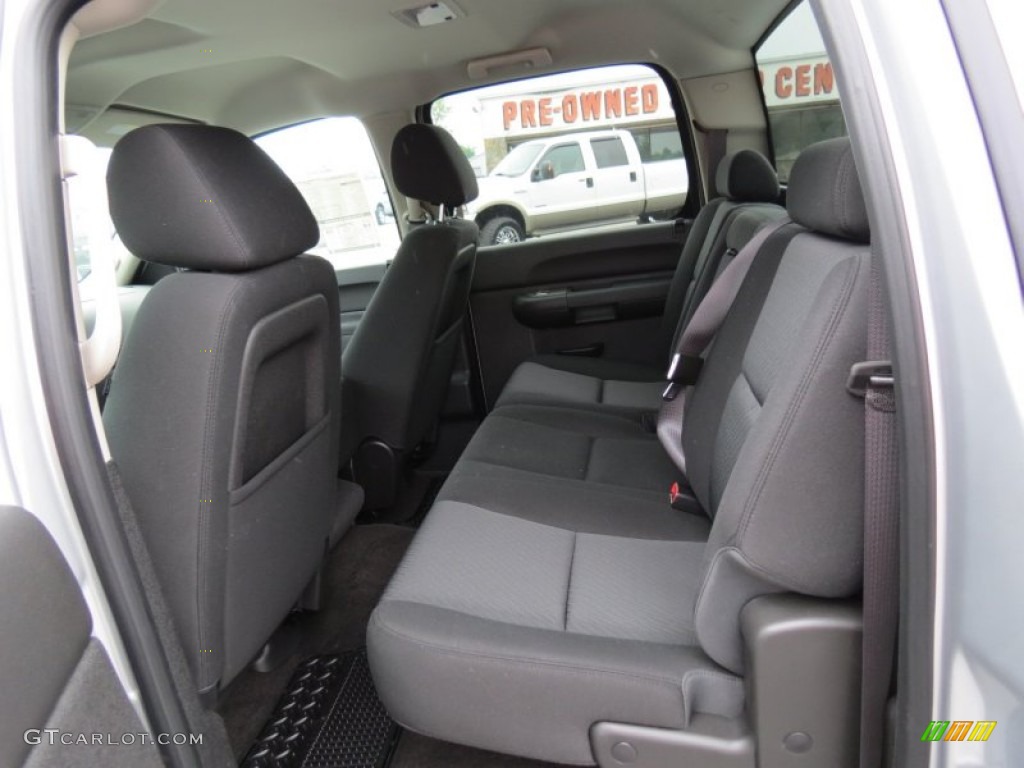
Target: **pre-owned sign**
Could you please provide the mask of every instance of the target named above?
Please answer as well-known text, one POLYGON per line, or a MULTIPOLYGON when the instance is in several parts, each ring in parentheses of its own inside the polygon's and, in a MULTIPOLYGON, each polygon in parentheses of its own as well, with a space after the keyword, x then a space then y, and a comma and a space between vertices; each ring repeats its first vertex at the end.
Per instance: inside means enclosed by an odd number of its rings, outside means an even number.
POLYGON ((669 95, 662 81, 656 77, 633 79, 516 95, 505 95, 501 97, 481 100, 481 119, 484 137, 513 137, 562 131, 594 129, 674 120, 674 112, 669 95))
POLYGON ((656 114, 659 108, 660 96, 657 84, 650 83, 645 85, 575 91, 556 97, 526 98, 505 100, 502 104, 503 130, 509 131, 517 127, 523 129, 556 126, 571 126, 581 123, 595 122, 625 117, 656 114))

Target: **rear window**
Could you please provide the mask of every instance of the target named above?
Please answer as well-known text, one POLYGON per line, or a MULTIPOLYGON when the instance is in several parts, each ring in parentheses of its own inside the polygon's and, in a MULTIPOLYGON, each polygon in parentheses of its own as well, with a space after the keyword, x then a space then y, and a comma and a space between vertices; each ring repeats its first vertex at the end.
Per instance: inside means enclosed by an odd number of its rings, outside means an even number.
POLYGON ((798 5, 763 42, 756 55, 765 103, 767 110, 776 164, 781 180, 787 181, 794 161, 804 148, 819 141, 846 135, 847 131, 833 68, 827 56, 822 38, 809 5, 806 1, 798 5))
POLYGON ((452 133, 479 178, 480 196, 466 207, 464 214, 478 223, 482 232, 481 245, 512 246, 530 237, 569 236, 596 228, 634 227, 649 221, 674 217, 685 204, 689 187, 686 158, 671 95, 660 75, 648 65, 622 65, 530 78, 510 83, 487 86, 443 97, 431 104, 431 121, 452 133))

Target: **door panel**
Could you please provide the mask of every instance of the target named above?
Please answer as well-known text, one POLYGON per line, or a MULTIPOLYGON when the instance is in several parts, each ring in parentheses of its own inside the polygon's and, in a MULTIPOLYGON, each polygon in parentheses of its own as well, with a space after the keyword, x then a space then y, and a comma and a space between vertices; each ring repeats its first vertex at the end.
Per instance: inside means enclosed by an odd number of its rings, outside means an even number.
POLYGON ((91 635, 91 619, 78 584, 49 533, 37 519, 20 508, 0 507, 0 764, 7 766, 162 766, 155 744, 143 742, 139 734, 145 730, 121 687, 104 649, 91 635), (62 743, 67 739, 95 733, 104 734, 103 743, 62 743))
POLYGON ((665 298, 689 227, 669 222, 660 224, 602 229, 568 235, 535 238, 514 246, 484 248, 479 251, 471 301, 471 307, 483 393, 488 408, 492 405, 517 364, 536 354, 584 354, 653 365, 662 365, 659 333, 665 298))

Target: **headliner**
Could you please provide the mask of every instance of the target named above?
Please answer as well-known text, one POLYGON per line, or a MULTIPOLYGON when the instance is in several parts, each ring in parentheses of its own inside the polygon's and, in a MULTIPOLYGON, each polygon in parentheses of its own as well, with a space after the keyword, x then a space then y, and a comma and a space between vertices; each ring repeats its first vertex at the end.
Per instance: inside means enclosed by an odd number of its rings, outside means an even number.
POLYGON ((392 12, 424 4, 411 0, 166 0, 139 23, 82 40, 72 51, 67 82, 67 128, 108 146, 129 128, 150 120, 141 111, 230 126, 251 134, 325 115, 369 115, 410 109, 449 92, 503 79, 610 63, 644 62, 659 64, 680 80, 751 69, 751 48, 788 4, 788 0, 456 0, 455 6, 466 15, 446 24, 416 30, 395 18, 392 12), (498 72, 488 80, 470 80, 465 64, 473 59, 534 47, 548 48, 553 62, 547 69, 498 72))

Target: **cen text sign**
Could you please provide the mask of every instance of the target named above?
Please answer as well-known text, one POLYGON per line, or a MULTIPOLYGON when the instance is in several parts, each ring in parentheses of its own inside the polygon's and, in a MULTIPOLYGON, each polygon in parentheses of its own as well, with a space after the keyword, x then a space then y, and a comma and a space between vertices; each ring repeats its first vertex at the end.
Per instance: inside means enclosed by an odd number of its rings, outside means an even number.
POLYGON ((824 56, 805 59, 778 61, 767 63, 759 69, 759 74, 765 95, 766 105, 770 108, 839 100, 839 95, 831 63, 824 56))

